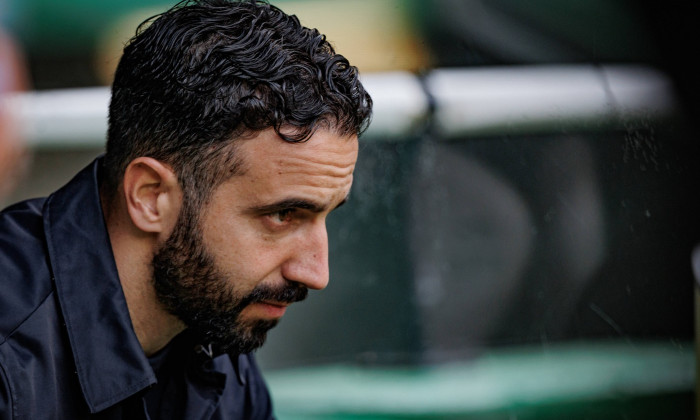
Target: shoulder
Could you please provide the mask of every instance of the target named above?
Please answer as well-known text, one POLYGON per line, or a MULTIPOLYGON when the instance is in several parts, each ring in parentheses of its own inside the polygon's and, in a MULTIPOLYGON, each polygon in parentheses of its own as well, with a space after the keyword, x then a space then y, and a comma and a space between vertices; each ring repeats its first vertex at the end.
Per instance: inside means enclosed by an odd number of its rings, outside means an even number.
POLYGON ((40 418, 42 413, 55 413, 65 411, 56 409, 57 403, 65 399, 65 406, 75 399, 69 397, 72 389, 78 389, 70 348, 62 327, 46 249, 43 210, 46 199, 41 198, 22 202, 11 206, 0 212, 0 419, 4 419, 11 412, 14 418, 40 418), (55 386, 61 384, 60 390, 55 386))
POLYGON ((46 199, 44 198, 38 198, 17 203, 6 208, 0 212, 0 258, 4 257, 5 259, 0 261, 3 265, 9 262, 9 256, 20 256, 12 250, 18 250, 26 245, 30 247, 36 244, 43 243, 43 213, 42 209, 46 199))
POLYGON ((50 294, 52 290, 51 277, 46 256, 42 213, 42 209, 45 199, 35 199, 13 205, 0 212, 0 309, 0 342, 50 294))
POLYGON ((0 237, 5 236, 10 233, 15 232, 20 232, 30 228, 34 225, 42 226, 42 208, 47 198, 37 198, 16 203, 5 208, 0 211, 0 237), (9 225, 16 222, 16 226, 9 225))

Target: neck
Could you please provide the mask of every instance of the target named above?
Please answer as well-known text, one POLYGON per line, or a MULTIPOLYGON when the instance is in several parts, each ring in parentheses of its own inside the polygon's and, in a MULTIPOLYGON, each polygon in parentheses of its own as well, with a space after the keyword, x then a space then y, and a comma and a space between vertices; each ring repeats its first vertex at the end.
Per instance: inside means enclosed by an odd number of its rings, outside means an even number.
POLYGON ((117 269, 135 334, 145 354, 151 356, 166 346, 174 337, 185 329, 185 325, 176 317, 165 310, 157 298, 153 282, 153 277, 151 264, 152 258, 158 247, 157 236, 140 231, 132 224, 127 214, 125 206, 117 199, 107 202, 103 195, 101 202, 108 232, 117 269))

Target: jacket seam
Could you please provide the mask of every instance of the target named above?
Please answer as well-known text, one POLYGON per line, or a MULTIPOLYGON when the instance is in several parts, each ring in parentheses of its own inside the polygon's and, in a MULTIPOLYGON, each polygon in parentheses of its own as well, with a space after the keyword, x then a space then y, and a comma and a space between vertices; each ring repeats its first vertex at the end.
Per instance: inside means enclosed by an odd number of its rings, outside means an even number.
POLYGON ((9 339, 10 339, 15 332, 30 318, 43 306, 46 301, 55 291, 52 287, 49 291, 46 296, 42 298, 38 304, 23 318, 11 329, 6 336, 2 337, 2 340, 0 341, 0 345, 5 343, 9 339))

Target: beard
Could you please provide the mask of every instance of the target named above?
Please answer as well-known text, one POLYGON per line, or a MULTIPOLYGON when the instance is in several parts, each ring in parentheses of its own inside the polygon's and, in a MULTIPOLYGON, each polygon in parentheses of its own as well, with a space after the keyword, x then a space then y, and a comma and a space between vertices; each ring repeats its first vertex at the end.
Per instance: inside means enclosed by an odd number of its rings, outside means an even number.
POLYGON ((286 281, 281 287, 273 287, 260 284, 247 294, 240 293, 235 290, 236 279, 228 278, 218 267, 213 256, 205 246, 197 215, 187 207, 187 201, 184 201, 182 210, 172 234, 155 254, 152 262, 154 283, 157 298, 167 311, 180 319, 203 345, 210 345, 216 353, 248 353, 258 348, 264 343, 268 331, 277 324, 277 320, 254 319, 250 320, 241 319, 240 314, 250 304, 267 300, 279 302, 291 303, 303 300, 307 296, 308 288, 296 282, 286 281))

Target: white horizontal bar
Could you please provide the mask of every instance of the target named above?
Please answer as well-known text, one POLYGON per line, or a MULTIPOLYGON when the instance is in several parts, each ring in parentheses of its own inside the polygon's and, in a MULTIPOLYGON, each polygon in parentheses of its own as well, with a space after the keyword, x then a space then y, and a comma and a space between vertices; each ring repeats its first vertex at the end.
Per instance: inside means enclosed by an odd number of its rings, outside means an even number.
POLYGON ((47 91, 38 91, 21 94, 9 98, 9 109, 19 118, 21 129, 25 139, 31 146, 40 147, 64 147, 68 148, 85 147, 99 147, 104 145, 106 137, 108 108, 110 91, 107 87, 88 88, 47 91))
MULTIPOLYGON (((626 118, 654 118, 668 115, 674 110, 675 100, 670 80, 663 74, 648 67, 634 66, 512 66, 504 67, 435 70, 426 75, 425 84, 435 104, 433 119, 437 133, 446 138, 487 133, 526 133, 575 123, 580 129, 594 129, 602 123, 623 123, 626 118)), ((6 98, 7 103, 20 122, 28 144, 38 147, 101 147, 104 143, 107 127, 109 87, 30 92, 6 98)), ((374 116, 365 137, 395 140, 415 136, 415 130, 430 117, 430 101, 417 76, 403 72, 363 74, 362 81, 374 102, 374 116)))
POLYGON ((428 115, 429 105, 428 99, 418 78, 413 74, 406 72, 394 72, 390 73, 372 73, 362 76, 362 84, 373 99, 373 114, 372 121, 364 136, 373 138, 382 137, 397 139, 404 137, 409 137, 428 115))
POLYGON ((627 66, 596 67, 592 66, 516 66, 511 67, 441 70, 432 71, 427 77, 426 84, 435 101, 435 127, 442 136, 451 137, 484 133, 525 132, 574 124, 581 129, 588 125, 592 128, 603 123, 623 123, 625 118, 663 116, 672 112, 675 103, 671 81, 661 73, 647 67, 627 66))

